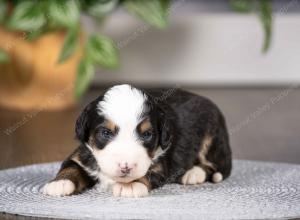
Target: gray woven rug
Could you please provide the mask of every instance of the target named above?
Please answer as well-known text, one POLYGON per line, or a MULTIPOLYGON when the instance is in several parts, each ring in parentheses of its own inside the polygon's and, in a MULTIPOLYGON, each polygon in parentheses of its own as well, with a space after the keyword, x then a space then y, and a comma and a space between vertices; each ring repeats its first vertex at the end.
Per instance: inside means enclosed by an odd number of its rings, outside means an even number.
POLYGON ((53 178, 59 167, 58 163, 35 165, 0 171, 0 212, 30 216, 75 219, 188 219, 279 219, 300 217, 300 166, 296 165, 276 163, 268 163, 252 161, 234 161, 234 168, 231 177, 220 184, 214 184, 206 183, 200 186, 185 186, 174 184, 165 186, 153 192, 150 197, 136 199, 112 197, 110 193, 104 192, 97 188, 90 190, 83 194, 69 197, 54 198, 41 195, 40 190, 44 183, 53 178))

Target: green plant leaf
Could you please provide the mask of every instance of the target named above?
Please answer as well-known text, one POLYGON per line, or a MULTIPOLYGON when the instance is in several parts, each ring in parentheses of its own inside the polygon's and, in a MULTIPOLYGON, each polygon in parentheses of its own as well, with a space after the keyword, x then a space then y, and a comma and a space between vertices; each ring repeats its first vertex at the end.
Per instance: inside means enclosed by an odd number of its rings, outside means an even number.
POLYGON ((264 31, 264 42, 262 50, 263 52, 267 52, 270 47, 272 34, 272 25, 273 21, 272 16, 272 8, 271 1, 269 0, 260 0, 260 18, 262 22, 264 31))
POLYGON ((244 12, 242 13, 249 12, 253 9, 253 0, 230 0, 230 4, 233 9, 234 10, 238 12, 244 12))
POLYGON ((66 60, 73 54, 76 49, 78 41, 78 28, 76 27, 74 28, 70 28, 65 38, 63 46, 59 56, 58 63, 62 63, 66 60))
POLYGON ((90 37, 87 43, 86 49, 86 53, 89 58, 94 62, 98 64, 107 68, 115 68, 119 66, 118 55, 117 49, 114 44, 112 40, 104 36, 95 35, 90 37))
POLYGON ((110 12, 117 6, 119 1, 117 0, 89 0, 91 1, 86 1, 86 7, 85 9, 89 15, 102 19, 104 16, 110 12))
POLYGON ((0 23, 3 22, 6 15, 7 9, 7 1, 3 0, 0 0, 0 23))
POLYGON ((93 77, 95 72, 94 66, 92 62, 86 57, 80 61, 80 62, 78 66, 77 75, 75 85, 75 96, 78 100, 81 97, 88 88, 93 77))
POLYGON ((8 55, 4 50, 0 49, 0 63, 7 63, 9 60, 9 56, 8 55))
POLYGON ((23 1, 17 3, 10 18, 7 25, 10 29, 14 30, 29 31, 33 31, 37 30, 42 27, 45 23, 46 22, 45 17, 42 10, 41 9, 39 4, 34 1, 23 1))
POLYGON ((27 32, 27 34, 25 38, 26 39, 30 41, 32 41, 36 39, 41 36, 44 32, 43 28, 41 28, 41 29, 33 31, 27 32))
POLYGON ((123 3, 126 9, 131 13, 139 17, 148 23, 154 26, 159 28, 163 28, 167 26, 170 6, 170 1, 168 0, 124 0, 123 3))
POLYGON ((53 0, 49 1, 49 14, 48 18, 49 22, 55 24, 56 26, 67 27, 73 27, 78 24, 80 16, 80 5, 78 1, 76 0, 53 0))

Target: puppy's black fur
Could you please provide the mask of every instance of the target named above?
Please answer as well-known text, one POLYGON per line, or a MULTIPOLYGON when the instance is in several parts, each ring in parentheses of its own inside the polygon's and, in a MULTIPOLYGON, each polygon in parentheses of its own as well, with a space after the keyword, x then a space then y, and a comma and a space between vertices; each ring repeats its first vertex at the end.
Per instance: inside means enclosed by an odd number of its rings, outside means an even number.
MULTIPOLYGON (((216 105, 206 98, 181 90, 158 89, 156 90, 142 90, 147 96, 147 106, 148 111, 144 114, 148 114, 153 128, 153 139, 149 142, 144 144, 148 151, 150 157, 159 146, 165 151, 165 154, 155 160, 145 177, 146 183, 149 190, 159 187, 167 183, 182 183, 182 176, 189 170, 195 166, 201 167, 206 173, 206 180, 214 182, 212 178, 215 173, 221 173, 223 179, 227 178, 230 174, 231 170, 231 152, 229 144, 229 140, 224 117, 216 105)), ((59 172, 55 180, 66 178, 76 183, 76 192, 80 192, 85 189, 93 186, 99 179, 96 173, 101 171, 94 157, 84 144, 95 139, 95 130, 99 124, 104 123, 104 118, 99 116, 97 112, 97 103, 104 98, 100 96, 86 107, 79 117, 76 123, 76 137, 82 143, 69 158, 63 163, 59 172), (77 177, 73 175, 75 169, 71 169, 69 173, 65 174, 70 167, 77 168, 80 172, 76 172, 77 177)), ((100 150, 105 147, 105 143, 94 142, 100 150)))
MULTIPOLYGON (((184 173, 196 165, 204 168, 207 173, 207 180, 212 181, 212 174, 215 172, 220 172, 225 180, 230 175, 231 169, 231 151, 229 143, 229 139, 224 118, 217 106, 208 99, 182 90, 175 90, 162 100, 159 97, 169 93, 170 89, 163 89, 159 90, 155 90, 145 91, 152 97, 155 104, 158 105, 161 112, 161 118, 158 119, 162 123, 161 128, 161 146, 171 146, 164 157, 160 159, 164 166, 164 179, 168 182, 174 182, 181 183, 181 178, 184 173), (208 136, 212 137, 212 142, 206 155, 206 159, 212 163, 214 167, 207 167, 199 161, 198 154, 201 149, 201 142, 208 136)), ((157 187, 165 183, 161 177, 154 185, 157 187)))

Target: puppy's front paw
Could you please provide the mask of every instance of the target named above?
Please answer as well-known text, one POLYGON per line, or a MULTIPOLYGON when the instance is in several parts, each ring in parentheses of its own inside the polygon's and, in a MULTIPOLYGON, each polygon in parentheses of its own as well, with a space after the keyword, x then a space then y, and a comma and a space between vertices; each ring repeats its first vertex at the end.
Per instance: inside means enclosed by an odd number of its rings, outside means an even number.
POLYGON ((183 176, 181 182, 182 180, 182 184, 187 185, 191 185, 200 184, 204 182, 206 178, 206 174, 204 170, 201 167, 195 166, 194 167, 186 172, 183 176))
POLYGON ((44 195, 57 196, 66 196, 71 194, 74 193, 75 189, 75 185, 72 181, 65 179, 66 180, 61 180, 53 181, 48 183, 44 186, 42 191, 44 195))
POLYGON ((113 195, 117 197, 133 197, 135 198, 148 196, 150 194, 146 185, 140 182, 133 182, 131 183, 117 183, 113 185, 113 195))

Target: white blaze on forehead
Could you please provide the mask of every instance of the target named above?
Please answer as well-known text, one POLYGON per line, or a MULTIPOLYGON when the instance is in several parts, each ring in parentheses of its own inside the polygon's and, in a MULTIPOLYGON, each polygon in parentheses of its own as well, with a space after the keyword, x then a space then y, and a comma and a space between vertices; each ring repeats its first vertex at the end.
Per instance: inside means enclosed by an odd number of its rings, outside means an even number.
POLYGON ((111 120, 119 126, 131 124, 133 125, 137 125, 139 119, 144 109, 144 104, 147 98, 141 91, 126 84, 124 85, 120 85, 114 86, 107 91, 104 96, 103 100, 99 102, 97 106, 101 114, 105 116, 111 120))

